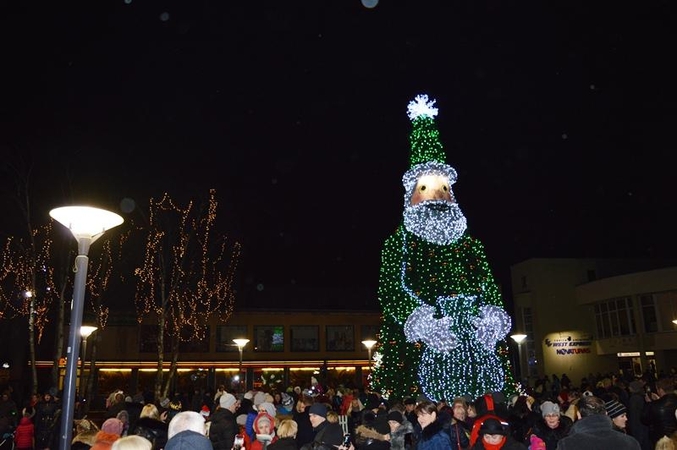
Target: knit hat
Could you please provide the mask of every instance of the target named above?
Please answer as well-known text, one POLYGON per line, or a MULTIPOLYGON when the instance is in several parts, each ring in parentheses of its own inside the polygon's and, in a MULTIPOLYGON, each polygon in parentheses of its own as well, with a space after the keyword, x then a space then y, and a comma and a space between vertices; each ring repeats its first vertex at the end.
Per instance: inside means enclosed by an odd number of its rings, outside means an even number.
POLYGON ((435 124, 434 119, 438 112, 438 109, 434 107, 436 100, 430 100, 426 94, 416 96, 414 100, 409 103, 407 109, 407 114, 413 125, 413 129, 410 135, 411 154, 410 161, 412 167, 425 162, 432 162, 445 163, 445 154, 441 143, 439 139, 439 132, 435 124))
POLYGON ((264 402, 273 403, 274 403, 274 397, 268 393, 267 392, 264 396, 264 402))
POLYGON ((273 417, 277 416, 276 415, 276 409, 273 403, 268 402, 264 402, 258 405, 259 410, 259 412, 261 408, 265 409, 266 413, 273 417))
POLYGON ((604 404, 608 416, 613 419, 623 414, 627 413, 626 407, 621 403, 615 400, 610 400, 604 404))
POLYGON ((540 406, 541 412, 543 417, 553 414, 556 415, 560 415, 560 409, 558 405, 550 401, 544 401, 540 406))
POLYGON ((405 399, 404 402, 405 405, 416 405, 416 399, 414 398, 408 397, 410 398, 405 399))
POLYGON ((200 413, 203 417, 208 418, 211 412, 209 408, 205 405, 203 405, 200 411, 200 413))
POLYGON ((265 393, 261 391, 258 391, 253 397, 253 402, 254 406, 257 406, 264 402, 265 402, 265 393))
POLYGON ((395 410, 391 410, 387 415, 387 420, 390 421, 395 421, 401 424, 402 424, 403 420, 404 420, 402 415, 400 411, 395 410))
POLYGON ((283 392, 281 395, 281 405, 287 409, 293 408, 294 400, 292 396, 288 394, 283 392))
POLYGON ((225 409, 229 408, 236 403, 236 399, 232 394, 228 393, 224 393, 219 397, 219 401, 220 407, 225 409))
POLYGON ((254 395, 254 392, 251 390, 244 394, 244 398, 247 399, 253 399, 254 395))
POLYGON ((502 424, 499 420, 492 418, 487 418, 480 427, 479 432, 480 435, 489 434, 496 434, 504 436, 508 434, 507 430, 502 424))
POLYGON ((102 424, 101 430, 106 433, 120 435, 122 434, 124 426, 123 422, 116 418, 109 418, 102 424))
POLYGON ((209 438, 202 434, 191 430, 185 430, 178 433, 168 440, 164 447, 164 450, 212 450, 213 446, 209 438))
POLYGON ((326 418, 327 414, 327 406, 321 403, 314 403, 310 406, 309 410, 309 414, 312 414, 320 416, 324 418, 326 418))

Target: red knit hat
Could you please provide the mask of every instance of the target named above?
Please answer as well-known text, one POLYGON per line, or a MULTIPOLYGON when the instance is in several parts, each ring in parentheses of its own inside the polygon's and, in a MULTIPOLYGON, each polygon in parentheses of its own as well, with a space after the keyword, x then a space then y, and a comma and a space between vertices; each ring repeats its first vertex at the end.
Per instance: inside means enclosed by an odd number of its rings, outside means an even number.
POLYGON ((210 413, 210 409, 205 405, 203 405, 200 411, 200 414, 206 418, 209 417, 210 413))

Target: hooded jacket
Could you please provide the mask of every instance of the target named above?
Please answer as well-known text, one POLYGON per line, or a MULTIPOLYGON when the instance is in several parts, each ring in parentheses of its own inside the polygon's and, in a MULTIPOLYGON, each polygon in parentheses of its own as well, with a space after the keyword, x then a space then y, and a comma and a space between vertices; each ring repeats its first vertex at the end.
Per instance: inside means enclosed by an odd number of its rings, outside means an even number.
POLYGON ((15 431, 14 443, 15 442, 17 448, 21 449, 34 448, 34 426, 30 418, 26 417, 22 417, 15 431))
POLYGON ((253 429, 255 433, 255 439, 251 443, 250 450, 266 450, 269 444, 277 441, 278 437, 275 433, 275 419, 267 413, 259 413, 253 423, 253 429), (262 434, 259 425, 259 421, 262 420, 268 420, 270 424, 270 434, 262 434))
POLYGON ((386 450, 390 449, 390 443, 386 440, 386 436, 380 433, 375 429, 364 425, 360 425, 355 430, 355 447, 359 450, 386 450))

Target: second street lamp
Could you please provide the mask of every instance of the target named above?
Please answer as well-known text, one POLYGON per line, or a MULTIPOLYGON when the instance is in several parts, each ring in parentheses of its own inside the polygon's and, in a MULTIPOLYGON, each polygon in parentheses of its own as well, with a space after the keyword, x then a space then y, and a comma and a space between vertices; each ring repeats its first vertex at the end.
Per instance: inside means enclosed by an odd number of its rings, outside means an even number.
POLYGON ((368 352, 369 371, 369 375, 371 376, 372 370, 372 348, 376 345, 377 341, 373 340, 363 340, 362 343, 367 348, 368 352))
POLYGON ((238 346, 239 354, 239 359, 238 382, 238 392, 243 392, 244 388, 242 384, 243 377, 242 376, 242 370, 243 350, 244 346, 249 342, 249 339, 240 338, 242 339, 233 339, 233 342, 238 346))
POLYGON ((514 334, 510 336, 518 345, 518 352, 519 364, 518 362, 519 370, 519 380, 521 383, 524 377, 522 351, 522 343, 526 340, 527 336, 526 334, 514 334))
POLYGON ((80 332, 82 340, 82 352, 80 374, 80 393, 81 402, 86 402, 86 385, 84 375, 87 353, 87 339, 93 332, 97 330, 97 327, 84 325, 80 327, 80 332))

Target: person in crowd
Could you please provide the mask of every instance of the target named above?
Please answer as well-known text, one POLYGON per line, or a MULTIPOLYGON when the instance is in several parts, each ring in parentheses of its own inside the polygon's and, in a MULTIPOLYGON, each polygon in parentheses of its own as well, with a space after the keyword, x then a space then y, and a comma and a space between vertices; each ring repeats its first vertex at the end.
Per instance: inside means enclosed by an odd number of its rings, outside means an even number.
POLYGON ((277 413, 279 416, 283 416, 291 418, 293 413, 294 401, 293 397, 285 392, 280 393, 280 401, 278 405, 276 405, 277 413))
POLYGON ((449 434, 445 431, 443 422, 438 417, 438 412, 436 404, 428 400, 423 400, 416 405, 415 411, 417 416, 417 420, 420 427, 419 435, 416 440, 417 442, 416 450, 448 450, 453 448, 449 434))
POLYGON ((128 435, 139 435, 149 440, 153 445, 153 450, 161 450, 164 446, 167 440, 167 431, 166 412, 160 413, 157 407, 153 404, 145 404, 141 412, 140 416, 135 425, 128 430, 128 435))
POLYGON ((627 414, 627 410, 625 406, 620 402, 616 400, 610 400, 605 403, 605 408, 608 416, 611 418, 614 430, 627 434, 626 426, 628 421, 627 414))
MULTIPOLYGON (((185 430, 178 433, 168 440, 164 449, 165 450, 213 450, 212 442, 204 434, 189 430, 185 430)), ((223 395, 219 398, 219 402, 220 402, 223 395)))
POLYGON ((409 397, 404 400, 405 411, 404 414, 405 417, 412 425, 414 428, 418 423, 417 418, 415 410, 416 404, 417 404, 416 399, 409 397))
POLYGON ((639 443, 633 437, 614 431, 611 420, 607 414, 604 401, 598 397, 592 396, 583 396, 578 403, 578 419, 573 425, 569 434, 561 439, 557 445, 557 450, 583 450, 587 449, 602 450, 640 450, 639 443))
POLYGON ((305 445, 310 443, 313 441, 314 435, 313 426, 309 418, 309 408, 313 405, 313 401, 312 397, 301 394, 296 404, 296 407, 293 412, 293 419, 297 424, 298 429, 296 439, 297 445, 300 449, 305 445))
POLYGON ((343 441, 343 431, 341 427, 338 423, 331 423, 326 420, 328 409, 325 403, 313 403, 308 409, 309 419, 312 425, 315 434, 312 442, 306 444, 301 448, 304 450, 334 450, 335 446, 337 447, 341 445, 343 441))
POLYGON ((351 402, 347 409, 346 415, 348 416, 348 428, 350 433, 354 434, 355 430, 362 422, 362 416, 364 407, 358 396, 353 396, 351 402))
POLYGON ((473 450, 527 450, 527 446, 515 440, 509 433, 508 426, 503 424, 500 420, 493 418, 485 419, 479 429, 479 436, 476 442, 471 448, 473 450))
POLYGON ((532 430, 534 425, 541 417, 538 412, 533 411, 531 407, 534 404, 529 400, 534 398, 524 395, 519 395, 515 400, 513 404, 509 408, 508 422, 510 423, 510 431, 513 438, 520 442, 525 442, 529 439, 529 435, 532 430))
POLYGON ((235 412, 239 406, 239 402, 231 393, 225 392, 219 398, 219 405, 211 417, 211 424, 209 428, 209 438, 213 445, 214 450, 231 450, 233 446, 234 440, 239 430, 235 417, 235 412))
POLYGON ((277 428, 278 439, 270 444, 268 446, 267 450, 299 450, 296 441, 296 437, 298 430, 298 424, 292 419, 282 419, 277 428))
POLYGON ((36 450, 43 450, 57 447, 56 436, 57 438, 61 410, 59 405, 55 400, 51 392, 44 392, 42 400, 36 406, 36 413, 34 418, 36 445, 36 450))
POLYGON ((122 410, 126 408, 126 405, 124 393, 121 391, 116 392, 110 405, 107 411, 106 418, 116 418, 117 414, 122 410))
POLYGON ((96 424, 92 421, 85 418, 76 421, 76 433, 72 440, 71 450, 89 450, 94 443, 96 438, 96 434, 100 431, 96 424))
POLYGON ((253 450, 267 450, 268 445, 278 440, 278 438, 275 432, 275 418, 263 410, 258 415, 254 421, 253 427, 255 432, 255 440, 251 442, 250 449, 253 450))
POLYGON ((151 442, 141 436, 135 435, 130 436, 124 436, 114 441, 111 447, 111 450, 151 450, 152 446, 151 442))
POLYGON ((544 401, 540 406, 541 416, 543 416, 534 422, 531 435, 528 436, 526 443, 539 442, 535 439, 532 439, 532 435, 544 442, 546 450, 555 450, 557 446, 557 442, 564 437, 570 432, 573 422, 567 416, 562 416, 559 405, 550 401, 544 401))
POLYGON ((570 418, 574 423, 577 419, 577 404, 581 396, 581 390, 573 388, 568 391, 568 405, 566 409, 561 409, 564 413, 564 415, 570 418))
POLYGON ((35 446, 35 428, 29 413, 24 413, 24 416, 20 420, 18 425, 15 430, 14 441, 16 450, 33 450, 35 446))
POLYGON ((649 440, 648 427, 641 420, 643 410, 646 404, 645 399, 645 395, 644 382, 639 379, 631 381, 628 385, 629 395, 627 409, 627 418, 628 416, 627 429, 629 434, 637 439, 641 446, 642 450, 653 450, 649 440))
MULTIPOLYGON (((498 391, 493 393, 488 393, 478 397, 473 404, 476 412, 476 417, 474 418, 470 436, 470 446, 474 445, 479 435, 479 429, 484 420, 490 418, 494 418, 503 423, 507 421, 509 415, 507 403, 503 394, 498 391)), ((471 405, 468 406, 469 416, 471 418, 471 405)))
POLYGON ((13 429, 18 425, 20 419, 17 404, 11 399, 9 391, 4 391, 0 396, 0 416, 4 416, 8 418, 10 427, 13 429))
POLYGON ((677 419, 674 414, 677 409, 677 396, 674 391, 675 389, 672 377, 662 377, 655 382, 656 392, 646 393, 645 400, 647 403, 642 412, 641 421, 648 426, 648 431, 650 444, 650 448, 654 448, 656 443, 662 436, 669 436, 677 430, 677 419))
POLYGON ((362 420, 362 424, 355 429, 354 438, 354 445, 357 450, 390 450, 389 436, 390 437, 389 433, 385 434, 381 433, 376 427, 377 415, 373 410, 367 410, 363 415, 362 420))
POLYGON ((96 435, 94 443, 91 448, 91 450, 110 450, 114 442, 120 438, 123 430, 123 424, 119 419, 113 418, 109 418, 102 424, 101 429, 96 435))
POLYGON ((169 423, 167 432, 168 440, 179 433, 188 430, 205 435, 206 433, 206 426, 204 417, 202 414, 191 411, 182 411, 175 415, 169 423))
POLYGON ((123 409, 117 414, 116 418, 122 421, 124 426, 123 428, 122 437, 127 436, 130 424, 129 419, 129 415, 127 411, 123 409))
POLYGON ((390 429, 389 438, 391 450, 410 450, 413 446, 413 439, 414 427, 403 415, 399 410, 391 410, 387 416, 388 422, 390 429))
POLYGON ((455 441, 460 448, 467 448, 469 445, 469 439, 471 431, 471 426, 467 423, 468 417, 467 410, 468 408, 466 399, 463 397, 457 397, 452 401, 450 409, 451 411, 450 434, 453 442, 455 441))

